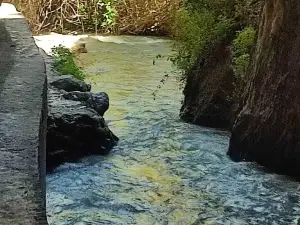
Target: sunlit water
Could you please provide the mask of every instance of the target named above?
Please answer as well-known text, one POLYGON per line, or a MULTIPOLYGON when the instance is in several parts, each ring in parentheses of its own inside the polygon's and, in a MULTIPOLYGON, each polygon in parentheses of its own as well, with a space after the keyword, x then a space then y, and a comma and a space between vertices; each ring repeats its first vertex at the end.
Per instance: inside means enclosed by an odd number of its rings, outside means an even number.
POLYGON ((165 85, 158 91, 155 101, 152 94, 165 72, 172 72, 171 63, 164 59, 157 60, 153 66, 153 60, 157 54, 167 55, 171 53, 169 41, 155 38, 121 36, 123 37, 103 37, 85 40, 89 53, 80 55, 80 62, 88 76, 87 81, 93 85, 93 91, 106 91, 110 97, 110 108, 105 117, 110 127, 121 140, 108 157, 94 156, 84 159, 77 163, 68 163, 58 168, 55 173, 47 176, 47 208, 49 225, 92 225, 105 224, 172 225, 222 224, 264 224, 268 225, 283 224, 300 224, 299 184, 285 177, 268 173, 250 163, 233 163, 226 155, 229 137, 227 132, 195 126, 181 122, 178 116, 182 95, 175 77, 171 76, 165 85))

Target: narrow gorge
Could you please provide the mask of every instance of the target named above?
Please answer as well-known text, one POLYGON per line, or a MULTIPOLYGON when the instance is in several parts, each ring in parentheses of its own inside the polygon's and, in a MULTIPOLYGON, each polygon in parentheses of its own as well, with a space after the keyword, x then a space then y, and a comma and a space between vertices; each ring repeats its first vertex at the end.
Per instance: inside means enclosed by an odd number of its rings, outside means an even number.
MULTIPOLYGON (((157 59, 154 66, 152 62, 158 53, 168 55, 171 51, 172 41, 151 37, 114 36, 91 36, 84 39, 76 38, 79 43, 84 42, 88 53, 80 54, 78 60, 87 74, 86 81, 92 85, 92 92, 105 91, 110 97, 110 107, 104 116, 109 128, 121 139, 108 156, 89 156, 78 161, 63 164, 47 177, 47 211, 49 224, 146 224, 199 224, 203 223, 222 224, 271 224, 274 220, 279 224, 293 224, 297 219, 298 200, 300 196, 296 191, 299 183, 284 176, 269 173, 255 163, 234 163, 226 154, 229 146, 230 132, 183 123, 178 116, 182 95, 176 77, 171 76, 157 93, 155 101, 152 94, 162 74, 172 72, 172 64, 166 59, 157 59)), ((39 46, 48 43, 62 44, 74 39, 74 36, 59 36, 53 35, 35 37, 39 46)))
POLYGON ((232 0, 225 1, 197 0, 146 0, 142 2, 137 0, 57 1, 32 0, 28 1, 9 0, 27 17, 27 22, 12 4, 3 3, 0 9, 0 130, 2 135, 0 143, 2 159, 0 189, 3 197, 0 206, 0 224, 45 225, 199 225, 203 224, 238 225, 275 225, 300 224, 299 166, 300 162, 300 101, 298 84, 300 77, 300 3, 295 0, 232 0), (29 26, 35 35, 32 37, 29 26))

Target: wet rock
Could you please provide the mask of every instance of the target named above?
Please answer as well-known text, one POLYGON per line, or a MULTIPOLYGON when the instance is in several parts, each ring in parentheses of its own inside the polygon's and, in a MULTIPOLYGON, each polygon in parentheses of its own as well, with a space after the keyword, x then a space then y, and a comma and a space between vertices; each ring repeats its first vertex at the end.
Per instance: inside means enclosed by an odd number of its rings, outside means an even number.
POLYGON ((229 43, 221 43, 207 56, 203 59, 199 59, 193 69, 189 72, 186 85, 184 91, 185 96, 180 115, 183 120, 200 125, 212 127, 225 128, 230 127, 234 117, 234 111, 235 101, 234 97, 235 89, 235 78, 231 64, 231 57, 229 43))
POLYGON ((48 103, 49 107, 48 120, 47 145, 47 165, 49 169, 54 167, 64 162, 77 159, 83 156, 94 154, 100 154, 105 155, 109 153, 113 146, 117 143, 118 139, 109 129, 105 122, 103 115, 107 108, 103 108, 99 105, 97 105, 97 109, 102 112, 101 116, 96 110, 93 109, 93 94, 89 92, 76 92, 77 99, 73 98, 72 100, 66 99, 62 96, 70 96, 70 93, 61 92, 61 91, 50 87, 49 92, 49 98, 48 103))
POLYGON ((63 75, 59 76, 54 76, 49 78, 49 84, 52 86, 58 88, 56 89, 61 89, 66 91, 69 92, 74 91, 89 92, 91 89, 91 85, 87 84, 86 83, 75 78, 71 75, 63 75))
POLYGON ((107 110, 108 110, 109 106, 109 99, 108 95, 104 92, 95 93, 87 92, 83 92, 76 91, 72 92, 68 92, 64 94, 63 95, 64 98, 69 100, 80 101, 85 103, 88 107, 92 108, 96 111, 97 111, 102 117, 107 110))
POLYGON ((47 170, 50 171, 61 163, 69 161, 74 161, 84 156, 92 154, 98 154, 105 155, 117 144, 118 138, 111 132, 106 123, 103 116, 109 105, 109 99, 107 94, 102 92, 98 93, 90 93, 91 86, 77 79, 70 75, 60 76, 56 76, 57 72, 53 71, 51 67, 51 58, 43 54, 45 59, 48 81, 48 103, 47 138, 47 170))
POLYGON ((91 99, 92 94, 93 93, 89 92, 73 91, 71 92, 67 92, 62 95, 63 97, 64 98, 68 100, 79 101, 85 102, 89 100, 90 99, 91 99))
POLYGON ((99 92, 99 93, 92 94, 91 103, 90 107, 91 107, 101 115, 102 115, 108 110, 109 106, 109 98, 107 94, 103 92, 99 92))

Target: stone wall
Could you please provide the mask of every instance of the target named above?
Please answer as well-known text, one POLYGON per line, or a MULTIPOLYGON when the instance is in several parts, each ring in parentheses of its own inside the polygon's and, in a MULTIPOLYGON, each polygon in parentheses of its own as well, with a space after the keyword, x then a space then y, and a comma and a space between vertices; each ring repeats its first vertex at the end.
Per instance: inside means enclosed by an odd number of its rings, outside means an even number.
POLYGON ((47 104, 47 86, 44 62, 34 41, 26 21, 21 15, 16 12, 8 12, 4 7, 8 4, 2 4, 0 11, 0 156, 1 160, 0 175, 0 193, 1 198, 0 205, 0 225, 47 225, 45 205, 45 160, 47 104))

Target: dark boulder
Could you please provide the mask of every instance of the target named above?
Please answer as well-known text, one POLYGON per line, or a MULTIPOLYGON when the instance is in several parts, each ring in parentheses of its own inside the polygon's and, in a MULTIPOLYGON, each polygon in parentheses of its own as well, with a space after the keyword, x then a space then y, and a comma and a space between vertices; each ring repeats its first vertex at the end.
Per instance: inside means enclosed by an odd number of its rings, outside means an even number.
POLYGON ((107 94, 103 92, 98 92, 100 93, 94 93, 92 94, 91 103, 90 107, 91 107, 101 115, 105 115, 103 114, 108 110, 109 106, 109 98, 107 94))
POLYGON ((89 92, 91 89, 91 85, 87 84, 86 83, 75 78, 71 75, 63 75, 59 76, 54 76, 49 78, 49 84, 54 87, 58 89, 64 90, 68 92, 74 91, 89 92))
MULTIPOLYGON (((77 96, 81 97, 77 100, 69 100, 64 98, 64 96, 70 96, 69 94, 50 87, 48 104, 49 108, 48 118, 47 147, 47 162, 48 170, 66 161, 72 161, 84 156, 95 154, 107 155, 112 148, 117 143, 118 139, 109 129, 105 122, 104 117, 91 107, 93 103, 93 94, 89 92, 76 92, 77 96)), ((100 104, 96 107, 103 113, 107 110, 106 106, 101 109, 100 104)))
POLYGON ((103 117, 103 115, 109 106, 109 99, 107 94, 102 92, 98 93, 90 93, 91 86, 69 75, 63 76, 57 76, 57 72, 52 70, 51 65, 52 59, 43 53, 46 64, 46 68, 48 80, 48 103, 47 138, 47 170, 50 171, 60 164, 69 161, 75 161, 84 156, 95 154, 106 155, 117 143, 118 139, 109 129, 103 117))
POLYGON ((107 110, 108 110, 109 106, 109 99, 108 95, 104 92, 95 93, 87 92, 74 91, 72 92, 68 92, 64 94, 63 95, 64 98, 68 100, 80 101, 86 104, 86 106, 87 106, 94 109, 96 111, 97 111, 102 117, 107 110))

